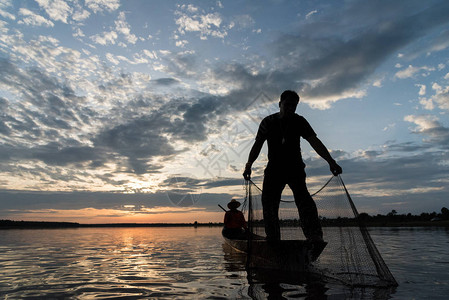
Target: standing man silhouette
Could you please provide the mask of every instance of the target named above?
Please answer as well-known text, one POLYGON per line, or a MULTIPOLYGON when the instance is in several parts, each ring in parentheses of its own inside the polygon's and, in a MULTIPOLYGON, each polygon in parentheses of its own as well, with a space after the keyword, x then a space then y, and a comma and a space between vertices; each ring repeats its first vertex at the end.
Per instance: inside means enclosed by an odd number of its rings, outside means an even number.
POLYGON ((268 163, 264 173, 264 178, 262 196, 263 213, 267 240, 280 240, 280 231, 278 211, 282 192, 286 184, 291 188, 299 214, 303 231, 306 238, 314 242, 323 241, 323 233, 319 219, 316 205, 307 189, 305 167, 301 154, 300 137, 305 138, 316 152, 329 163, 331 172, 335 175, 342 174, 342 169, 331 156, 324 144, 320 141, 312 128, 305 118, 295 113, 299 98, 296 92, 288 90, 281 94, 279 105, 280 111, 264 118, 260 124, 255 141, 250 151, 243 175, 246 180, 251 179, 251 168, 253 163, 257 158, 266 139, 268 146, 268 163))

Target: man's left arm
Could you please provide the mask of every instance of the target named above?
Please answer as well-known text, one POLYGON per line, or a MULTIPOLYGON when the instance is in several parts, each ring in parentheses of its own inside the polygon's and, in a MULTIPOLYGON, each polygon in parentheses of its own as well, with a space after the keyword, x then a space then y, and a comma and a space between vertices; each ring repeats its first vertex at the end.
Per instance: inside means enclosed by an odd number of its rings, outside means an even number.
POLYGON ((329 152, 326 147, 316 135, 314 135, 307 138, 306 139, 312 147, 321 157, 327 161, 330 167, 331 172, 336 176, 342 173, 342 169, 331 156, 329 152))

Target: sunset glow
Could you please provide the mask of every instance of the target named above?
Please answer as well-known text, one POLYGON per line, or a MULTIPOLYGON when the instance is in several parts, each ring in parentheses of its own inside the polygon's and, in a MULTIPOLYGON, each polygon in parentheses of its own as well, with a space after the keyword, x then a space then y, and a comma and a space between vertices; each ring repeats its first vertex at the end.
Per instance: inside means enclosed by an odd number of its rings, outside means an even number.
MULTIPOLYGON (((296 112, 306 118, 343 169, 343 176, 360 212, 385 213, 393 209, 401 213, 437 212, 447 204, 449 163, 449 43, 449 2, 440 0, 422 1, 197 1, 190 3, 166 1, 0 0, 0 219, 105 223, 128 222, 220 222, 223 213, 217 204, 225 206, 233 196, 243 201, 245 194, 242 172, 261 119, 278 111, 279 94, 286 89, 296 90, 302 98, 296 112)), ((301 143, 311 193, 321 187, 331 175, 326 164, 303 139, 301 143)), ((267 156, 265 147, 253 167, 253 180, 261 187, 267 156)))

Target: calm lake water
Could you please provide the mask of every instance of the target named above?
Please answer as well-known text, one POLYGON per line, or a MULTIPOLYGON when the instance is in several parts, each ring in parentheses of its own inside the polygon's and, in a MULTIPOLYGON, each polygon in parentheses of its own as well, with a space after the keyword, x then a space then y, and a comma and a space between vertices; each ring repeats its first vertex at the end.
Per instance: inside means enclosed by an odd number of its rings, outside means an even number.
POLYGON ((223 245, 220 227, 183 227, 177 228, 164 227, 160 228, 96 228, 29 230, 0 230, 0 298, 5 299, 207 299, 448 299, 449 289, 449 228, 370 228, 370 232, 383 257, 399 284, 396 289, 354 289, 315 278, 284 278, 277 280, 277 276, 269 274, 262 275, 259 283, 249 285, 243 262, 244 258, 223 245))

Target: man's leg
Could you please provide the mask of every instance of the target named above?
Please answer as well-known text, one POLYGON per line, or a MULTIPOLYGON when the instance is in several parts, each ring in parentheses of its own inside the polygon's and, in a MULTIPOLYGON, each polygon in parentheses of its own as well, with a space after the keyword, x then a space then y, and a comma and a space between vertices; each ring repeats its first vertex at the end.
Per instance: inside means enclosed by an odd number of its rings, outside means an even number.
POLYGON ((279 214, 278 216, 279 207, 282 191, 284 189, 285 185, 278 177, 273 174, 265 174, 264 179, 262 193, 262 200, 264 221, 265 227, 265 231, 267 236, 267 240, 280 240, 280 235, 279 214))
POLYGON ((290 179, 288 183, 294 195, 295 202, 298 209, 302 227, 304 234, 307 239, 322 239, 323 235, 322 229, 320 221, 318 217, 318 213, 316 205, 308 190, 306 185, 305 174, 303 178, 302 176, 290 179))

